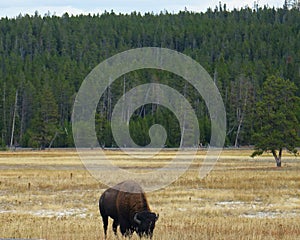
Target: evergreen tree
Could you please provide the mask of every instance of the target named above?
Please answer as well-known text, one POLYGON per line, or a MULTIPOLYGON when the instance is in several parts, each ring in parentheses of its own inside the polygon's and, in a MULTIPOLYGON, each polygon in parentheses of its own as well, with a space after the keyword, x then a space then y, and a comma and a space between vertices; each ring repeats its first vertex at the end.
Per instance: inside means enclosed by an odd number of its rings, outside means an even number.
POLYGON ((300 99, 296 95, 297 88, 294 83, 275 76, 270 76, 263 84, 261 100, 257 102, 256 108, 257 114, 256 120, 258 124, 256 132, 253 136, 255 144, 255 150, 251 156, 261 155, 264 152, 271 152, 276 161, 277 167, 281 167, 282 152, 285 148, 290 152, 296 154, 297 150, 296 148, 300 142, 299 133, 299 120, 300 116, 296 114, 299 113, 300 99))
POLYGON ((39 96, 40 101, 37 105, 38 109, 36 110, 33 118, 31 122, 31 129, 30 134, 31 142, 28 144, 43 149, 47 147, 51 147, 50 143, 56 138, 60 131, 58 127, 58 119, 59 121, 58 108, 57 104, 55 101, 54 96, 50 88, 46 85, 42 90, 39 96))

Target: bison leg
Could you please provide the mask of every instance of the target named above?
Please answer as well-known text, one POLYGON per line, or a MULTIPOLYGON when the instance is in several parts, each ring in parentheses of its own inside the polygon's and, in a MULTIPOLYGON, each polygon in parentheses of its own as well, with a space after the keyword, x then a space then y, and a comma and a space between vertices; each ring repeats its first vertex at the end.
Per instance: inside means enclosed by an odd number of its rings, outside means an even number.
POLYGON ((129 238, 131 237, 133 232, 130 228, 130 227, 126 221, 120 220, 120 230, 122 235, 126 237, 130 237, 129 238))
POLYGON ((125 225, 121 224, 120 225, 120 230, 122 235, 125 236, 127 231, 127 229, 125 225))
POLYGON ((103 215, 105 216, 103 216, 102 214, 103 225, 105 237, 106 240, 107 234, 108 220, 108 216, 103 215))
POLYGON ((112 226, 114 234, 117 235, 117 228, 119 224, 118 220, 114 220, 112 226))

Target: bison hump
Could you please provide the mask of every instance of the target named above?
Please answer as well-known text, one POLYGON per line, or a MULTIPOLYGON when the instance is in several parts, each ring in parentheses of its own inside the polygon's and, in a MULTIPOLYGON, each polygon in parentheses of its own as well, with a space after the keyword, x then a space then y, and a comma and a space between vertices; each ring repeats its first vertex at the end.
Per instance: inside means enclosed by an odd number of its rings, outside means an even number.
POLYGON ((150 210, 148 204, 145 194, 139 184, 133 181, 124 181, 126 182, 122 182, 119 186, 120 187, 117 199, 117 205, 119 213, 123 214, 128 216, 128 215, 132 216, 133 214, 137 212, 150 210))
POLYGON ((117 190, 122 192, 135 193, 143 193, 143 190, 141 186, 136 182, 132 180, 129 180, 122 182, 114 186, 113 188, 117 190))

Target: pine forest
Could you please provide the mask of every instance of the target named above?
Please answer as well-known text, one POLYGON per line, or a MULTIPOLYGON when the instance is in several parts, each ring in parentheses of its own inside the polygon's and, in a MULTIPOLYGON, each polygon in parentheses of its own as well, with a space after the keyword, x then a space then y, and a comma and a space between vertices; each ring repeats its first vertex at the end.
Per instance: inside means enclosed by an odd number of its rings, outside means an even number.
MULTIPOLYGON (((150 13, 142 14, 135 12, 128 14, 117 14, 112 11, 96 15, 87 15, 69 16, 67 13, 60 17, 51 15, 40 16, 38 12, 33 16, 25 15, 10 19, 4 17, 0 21, 0 147, 5 149, 11 146, 37 148, 62 147, 74 147, 71 118, 74 100, 82 82, 91 70, 104 60, 118 53, 131 49, 145 47, 159 47, 171 49, 185 54, 200 63, 210 75, 221 93, 226 111, 226 146, 244 146, 253 145, 258 119, 255 104, 262 99, 264 82, 273 76, 289 80, 294 86, 296 96, 300 97, 300 11, 296 9, 260 7, 256 9, 246 8, 228 11, 225 4, 213 9, 209 9, 204 13, 184 11, 175 14, 165 11, 158 14, 150 13)), ((210 142, 210 117, 204 101, 196 90, 187 81, 171 73, 153 69, 145 69, 128 73, 118 79, 108 88, 99 101, 95 122, 98 140, 102 147, 116 147, 111 131, 110 124, 111 116, 114 106, 123 93, 141 84, 157 82, 171 86, 187 98, 198 117, 200 133, 199 143, 205 146, 210 142)), ((136 110, 130 119, 129 127, 131 135, 135 142, 142 146, 149 144, 149 128, 157 123, 165 127, 167 134, 166 147, 177 147, 180 143, 180 129, 178 121, 172 112, 163 106, 152 104, 147 104, 136 110)), ((300 106, 296 105, 292 110, 300 122, 300 106)))

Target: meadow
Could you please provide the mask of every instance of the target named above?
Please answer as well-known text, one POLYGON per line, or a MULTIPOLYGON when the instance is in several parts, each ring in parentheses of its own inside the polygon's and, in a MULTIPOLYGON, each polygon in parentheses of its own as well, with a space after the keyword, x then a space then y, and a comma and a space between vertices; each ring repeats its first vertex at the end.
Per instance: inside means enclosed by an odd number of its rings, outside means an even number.
MULTIPOLYGON (((251 149, 223 150, 219 160, 212 171, 203 179, 198 179, 199 169, 205 156, 206 150, 199 150, 196 158, 185 173, 176 181, 160 190, 147 193, 147 197, 152 211, 159 213, 153 239, 181 239, 216 239, 300 239, 300 158, 285 153, 283 157, 283 165, 280 169, 275 167, 275 161, 271 155, 266 154, 254 159, 250 158, 251 149)), ((98 199, 107 186, 96 180, 85 168, 76 151, 63 149, 59 150, 0 152, 0 238, 66 239, 104 239, 102 223, 98 208, 98 199)), ((134 171, 140 167, 151 170, 164 165, 176 152, 164 150, 151 160, 132 160, 120 151, 105 150, 105 154, 111 158, 117 166, 125 167, 129 171, 134 171)), ((113 235, 110 220, 108 231, 108 239, 116 239, 113 235)), ((132 239, 139 239, 135 233, 132 239)))

